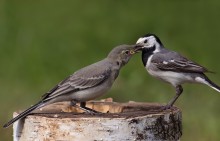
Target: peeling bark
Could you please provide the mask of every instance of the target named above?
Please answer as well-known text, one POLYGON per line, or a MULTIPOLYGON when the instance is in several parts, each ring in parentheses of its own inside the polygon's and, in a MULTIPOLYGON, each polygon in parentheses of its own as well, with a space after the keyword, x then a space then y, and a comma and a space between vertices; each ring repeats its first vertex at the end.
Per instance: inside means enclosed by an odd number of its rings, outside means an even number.
MULTIPOLYGON (((176 107, 174 107, 170 110, 161 110, 161 105, 153 103, 145 103, 133 102, 125 103, 107 102, 94 101, 92 102, 88 102, 87 106, 93 109, 104 113, 105 114, 90 115, 72 107, 70 107, 68 102, 64 102, 51 105, 39 110, 32 114, 26 117, 25 120, 21 120, 13 125, 14 127, 14 141, 49 141, 53 140, 60 141, 147 141, 145 140, 154 141, 160 141, 165 140, 174 141, 179 140, 182 134, 181 111, 176 107)), ((18 113, 14 113, 15 117, 18 113)))

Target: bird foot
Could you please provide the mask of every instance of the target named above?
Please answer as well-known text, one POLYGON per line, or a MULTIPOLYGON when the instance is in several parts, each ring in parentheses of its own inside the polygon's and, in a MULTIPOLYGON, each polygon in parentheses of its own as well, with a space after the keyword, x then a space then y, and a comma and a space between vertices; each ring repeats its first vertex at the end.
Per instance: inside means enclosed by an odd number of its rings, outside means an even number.
POLYGON ((172 110, 173 106, 172 108, 172 105, 168 104, 164 106, 163 105, 161 109, 164 110, 168 110, 168 109, 172 110))
POLYGON ((76 104, 76 102, 71 101, 70 105, 71 103, 71 107, 72 106, 80 109, 86 112, 87 113, 91 114, 92 115, 102 114, 102 113, 87 107, 84 105, 80 105, 80 106, 76 104))
POLYGON ((87 107, 83 107, 84 109, 83 110, 88 113, 92 115, 97 115, 102 114, 102 113, 87 107))

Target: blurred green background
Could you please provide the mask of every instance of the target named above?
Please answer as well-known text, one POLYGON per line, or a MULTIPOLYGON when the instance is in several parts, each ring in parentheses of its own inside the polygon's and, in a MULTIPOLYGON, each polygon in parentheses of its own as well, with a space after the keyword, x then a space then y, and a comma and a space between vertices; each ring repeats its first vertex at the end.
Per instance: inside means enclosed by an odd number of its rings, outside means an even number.
MULTIPOLYGON (((0 124, 2 125, 9 120, 12 116, 13 111, 26 108, 38 101, 43 94, 64 78, 80 68, 100 60, 105 57, 114 46, 122 44, 134 44, 139 37, 147 33, 155 33, 160 37, 165 46, 170 49, 175 50, 197 62, 216 72, 216 74, 207 74, 216 84, 220 84, 220 68, 219 57, 220 47, 219 43, 220 39, 220 1, 202 1, 198 0, 192 1, 165 1, 161 0, 155 1, 138 0, 116 1, 117 0, 107 1, 99 0, 95 1, 47 0, 30 1, 0 0, 0 7, 0 104, 0 124)), ((219 107, 220 96, 217 92, 206 86, 191 84, 186 84, 184 87, 184 93, 175 104, 182 109, 183 115, 183 132, 182 141, 215 141, 220 140, 220 105, 219 107)), ((122 70, 116 82, 111 90, 105 97, 113 97, 115 101, 122 102, 131 101, 156 102, 166 103, 173 97, 175 92, 172 87, 149 76, 143 66, 140 57, 138 53, 122 70)), ((1 140, 8 141, 12 140, 12 127, 5 129, 0 128, 0 136, 1 140)))

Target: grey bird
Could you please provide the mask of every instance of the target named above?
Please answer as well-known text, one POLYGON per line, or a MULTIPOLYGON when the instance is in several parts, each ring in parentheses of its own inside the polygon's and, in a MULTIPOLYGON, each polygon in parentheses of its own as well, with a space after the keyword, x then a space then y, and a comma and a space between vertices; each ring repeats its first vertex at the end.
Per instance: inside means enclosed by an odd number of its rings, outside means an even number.
POLYGON ((220 92, 220 87, 210 80, 204 73, 209 72, 206 68, 190 60, 176 52, 166 49, 160 40, 156 35, 152 34, 147 34, 144 36, 139 38, 136 43, 137 44, 143 45, 143 47, 137 47, 134 51, 138 51, 142 50, 142 61, 145 67, 149 74, 159 79, 169 83, 176 89, 176 95, 169 102, 164 108, 165 109, 170 109, 181 94, 183 91, 183 89, 181 85, 188 82, 189 83, 198 83, 207 85, 217 91, 220 92))
POLYGON ((116 47, 109 53, 107 57, 100 61, 96 63, 92 64, 77 71, 62 81, 49 91, 43 95, 41 100, 36 104, 32 106, 11 120, 3 126, 5 128, 12 124, 16 121, 29 115, 33 110, 38 109, 52 103, 64 101, 71 101, 71 105, 79 108, 87 112, 93 114, 97 112, 87 107, 86 106, 86 101, 95 99, 101 96, 107 92, 112 86, 116 78, 118 77, 120 69, 126 64, 127 64, 130 59, 134 53, 132 49, 138 45, 121 45, 116 47), (80 103, 80 106, 76 105, 76 103, 80 103))

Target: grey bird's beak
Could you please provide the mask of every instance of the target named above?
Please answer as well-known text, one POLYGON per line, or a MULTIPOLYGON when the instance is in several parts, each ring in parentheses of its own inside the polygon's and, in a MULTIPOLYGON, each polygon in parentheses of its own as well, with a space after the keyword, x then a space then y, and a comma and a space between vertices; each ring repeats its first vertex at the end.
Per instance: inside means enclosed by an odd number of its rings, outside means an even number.
POLYGON ((132 54, 137 53, 143 50, 144 46, 145 45, 140 44, 136 44, 134 48, 131 50, 135 53, 132 54))

